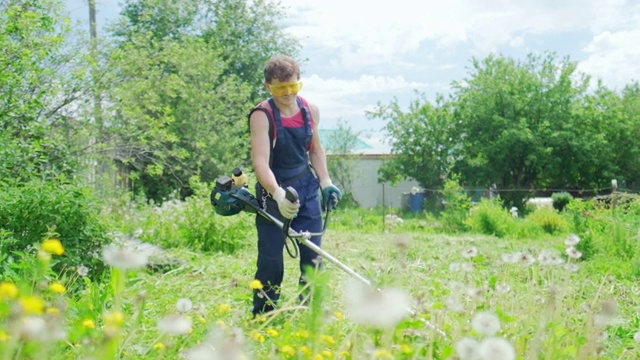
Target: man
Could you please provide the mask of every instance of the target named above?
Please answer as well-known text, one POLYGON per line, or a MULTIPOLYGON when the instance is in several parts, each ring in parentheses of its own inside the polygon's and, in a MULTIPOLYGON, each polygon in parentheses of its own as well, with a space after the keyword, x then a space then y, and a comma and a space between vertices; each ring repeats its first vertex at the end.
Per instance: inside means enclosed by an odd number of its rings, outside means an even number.
MULTIPOLYGON (((300 231, 319 232, 323 229, 320 192, 326 201, 332 196, 340 199, 341 191, 332 184, 327 168, 326 155, 319 138, 318 125, 320 117, 318 108, 297 95, 302 87, 299 64, 289 56, 275 56, 267 62, 264 69, 264 85, 271 94, 271 98, 258 104, 249 117, 251 133, 251 156, 257 179, 256 194, 261 206, 281 220, 291 219, 290 228, 300 231), (285 198, 286 190, 291 185, 299 194, 299 200, 293 203, 285 198)), ((281 228, 259 215, 255 218, 258 236, 258 255, 255 279, 260 281, 265 288, 253 291, 253 315, 272 310, 280 295, 280 287, 284 274, 283 250, 286 239, 281 228)), ((305 284, 304 276, 307 268, 319 266, 318 255, 306 246, 300 243, 300 284, 305 284)), ((311 237, 311 241, 316 245, 321 246, 321 237, 311 237)))

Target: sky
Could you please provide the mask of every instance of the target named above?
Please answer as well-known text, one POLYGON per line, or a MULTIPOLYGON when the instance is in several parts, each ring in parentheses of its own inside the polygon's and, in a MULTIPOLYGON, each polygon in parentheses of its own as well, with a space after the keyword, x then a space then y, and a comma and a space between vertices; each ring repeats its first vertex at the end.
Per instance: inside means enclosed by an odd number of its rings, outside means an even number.
MULTIPOLYGON (((451 82, 466 79, 472 58, 482 59, 493 52, 522 61, 530 53, 554 52, 559 60, 566 57, 579 63, 578 70, 602 81, 607 87, 618 90, 640 77, 640 0, 452 0, 444 1, 422 0, 279 0, 289 16, 282 20, 286 30, 299 39, 302 45, 301 55, 303 88, 300 94, 320 107, 320 128, 333 129, 342 120, 374 146, 384 147, 384 121, 371 119, 364 115, 366 111, 396 100, 405 110, 410 102, 424 97, 432 101, 437 94, 449 95, 451 82)), ((115 17, 119 10, 118 0, 96 0, 99 21, 106 22, 115 17)), ((88 17, 87 0, 66 0, 73 16, 88 17)))

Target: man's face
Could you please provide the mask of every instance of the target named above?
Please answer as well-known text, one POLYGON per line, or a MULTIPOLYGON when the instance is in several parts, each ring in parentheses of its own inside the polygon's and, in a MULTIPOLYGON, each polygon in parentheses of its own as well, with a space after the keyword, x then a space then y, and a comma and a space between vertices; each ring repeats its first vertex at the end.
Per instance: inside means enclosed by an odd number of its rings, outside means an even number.
POLYGON ((294 76, 293 76, 285 81, 281 81, 275 78, 269 83, 264 84, 271 93, 273 97, 283 100, 294 99, 295 97, 302 87, 302 83, 294 76))

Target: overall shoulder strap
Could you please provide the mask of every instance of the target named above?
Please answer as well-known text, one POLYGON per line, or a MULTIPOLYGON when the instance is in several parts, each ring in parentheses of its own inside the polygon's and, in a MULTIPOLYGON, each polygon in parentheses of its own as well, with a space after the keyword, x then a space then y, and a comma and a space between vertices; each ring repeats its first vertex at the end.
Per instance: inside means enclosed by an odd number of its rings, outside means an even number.
MULTIPOLYGON (((250 112, 248 116, 248 120, 249 132, 250 130, 250 119, 252 114, 257 111, 262 111, 266 116, 268 120, 269 128, 268 133, 269 131, 269 139, 270 145, 272 150, 275 144, 275 140, 277 135, 277 130, 274 125, 274 120, 270 110, 262 106, 255 106, 250 112)), ((272 163, 272 151, 271 150, 269 160, 269 167, 272 163)))
POLYGON ((306 129, 308 135, 312 135, 313 131, 313 129, 311 121, 311 111, 307 104, 302 98, 298 96, 296 99, 297 103, 300 108, 302 112, 305 125, 306 129))

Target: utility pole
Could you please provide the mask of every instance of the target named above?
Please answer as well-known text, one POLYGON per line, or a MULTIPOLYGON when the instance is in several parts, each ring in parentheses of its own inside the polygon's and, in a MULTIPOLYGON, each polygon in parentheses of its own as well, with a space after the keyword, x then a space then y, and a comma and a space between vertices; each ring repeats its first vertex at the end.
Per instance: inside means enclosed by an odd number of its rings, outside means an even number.
POLYGON ((89 10, 90 31, 91 51, 92 67, 94 107, 94 120, 98 128, 98 132, 99 138, 102 133, 102 121, 101 102, 100 85, 98 73, 99 65, 99 58, 97 44, 96 6, 95 0, 88 0, 89 10))

